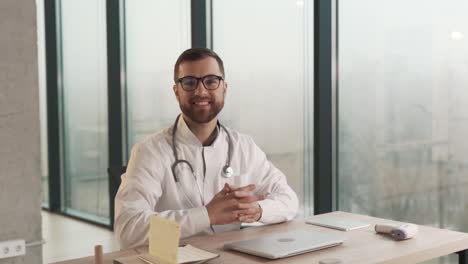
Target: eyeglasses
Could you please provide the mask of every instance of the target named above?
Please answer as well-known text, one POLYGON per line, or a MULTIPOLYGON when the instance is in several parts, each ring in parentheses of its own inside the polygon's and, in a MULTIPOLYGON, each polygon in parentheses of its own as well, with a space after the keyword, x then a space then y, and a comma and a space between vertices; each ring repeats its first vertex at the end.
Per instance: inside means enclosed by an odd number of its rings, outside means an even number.
POLYGON ((181 84, 182 88, 186 91, 192 91, 196 90, 199 82, 201 80, 204 87, 208 90, 214 90, 218 88, 221 82, 224 78, 220 76, 214 75, 208 75, 201 77, 187 76, 177 79, 177 82, 181 84))

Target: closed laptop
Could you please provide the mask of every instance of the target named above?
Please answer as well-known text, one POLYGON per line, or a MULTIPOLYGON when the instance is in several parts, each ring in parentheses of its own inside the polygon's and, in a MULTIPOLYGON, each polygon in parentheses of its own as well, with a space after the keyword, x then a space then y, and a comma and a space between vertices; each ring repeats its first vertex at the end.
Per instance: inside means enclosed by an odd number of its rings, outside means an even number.
POLYGON ((224 245, 224 249, 230 249, 246 253, 271 259, 275 259, 287 257, 318 250, 335 246, 342 244, 344 240, 342 237, 322 232, 305 230, 296 230, 292 231, 263 236, 258 238, 230 243, 224 245))

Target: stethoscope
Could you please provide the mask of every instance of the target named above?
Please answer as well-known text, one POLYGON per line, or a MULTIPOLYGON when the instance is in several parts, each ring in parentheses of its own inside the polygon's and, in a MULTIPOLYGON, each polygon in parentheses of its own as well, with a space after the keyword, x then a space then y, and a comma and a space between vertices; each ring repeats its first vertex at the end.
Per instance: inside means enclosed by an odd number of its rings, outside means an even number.
MULTIPOLYGON (((188 161, 183 159, 179 159, 178 156, 177 150, 175 144, 175 136, 179 119, 180 118, 180 114, 179 114, 176 119, 173 126, 172 135, 172 146, 173 154, 175 158, 175 162, 172 164, 171 169, 174 179, 176 183, 179 182, 179 177, 175 174, 175 169, 177 165, 183 163, 187 164, 195 178, 195 180, 198 186, 198 184, 197 180, 195 176, 195 172, 192 166, 188 161)), ((231 144, 232 146, 231 136, 227 129, 222 125, 221 125, 218 120, 218 125, 226 132, 228 139, 228 150, 226 163, 224 167, 223 168, 223 175, 225 178, 229 178, 233 176, 234 171, 230 165, 232 153, 231 154, 232 148, 231 144)), ((201 194, 201 190, 199 190, 200 192, 201 194)))

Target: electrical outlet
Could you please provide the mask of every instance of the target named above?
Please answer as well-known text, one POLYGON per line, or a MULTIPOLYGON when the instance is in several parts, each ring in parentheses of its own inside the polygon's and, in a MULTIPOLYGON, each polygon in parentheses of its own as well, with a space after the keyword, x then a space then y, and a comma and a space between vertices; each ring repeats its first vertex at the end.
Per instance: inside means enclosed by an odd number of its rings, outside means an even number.
POLYGON ((7 258, 24 255, 26 254, 26 249, 25 240, 11 240, 9 241, 4 241, 0 242, 0 259, 7 258))

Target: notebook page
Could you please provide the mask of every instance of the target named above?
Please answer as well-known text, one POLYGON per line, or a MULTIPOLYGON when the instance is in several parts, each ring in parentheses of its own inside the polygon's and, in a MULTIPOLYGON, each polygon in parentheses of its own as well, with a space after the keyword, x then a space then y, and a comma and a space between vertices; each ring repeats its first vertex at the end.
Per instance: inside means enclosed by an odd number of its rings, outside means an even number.
MULTIPOLYGON (((177 257, 179 264, 188 263, 197 263, 201 261, 206 261, 218 257, 219 255, 196 248, 190 245, 186 245, 185 247, 179 247, 177 257)), ((162 259, 157 257, 150 254, 142 254, 138 258, 149 264, 160 264, 160 263, 164 264, 168 263, 162 259)))
POLYGON ((166 263, 177 264, 177 256, 180 234, 180 225, 173 221, 163 218, 157 216, 153 216, 150 221, 149 244, 149 254, 150 254, 160 259, 166 263))
POLYGON ((182 264, 183 263, 195 262, 215 258, 219 256, 218 254, 214 254, 197 248, 190 245, 186 245, 185 247, 179 247, 178 254, 178 263, 182 264))

